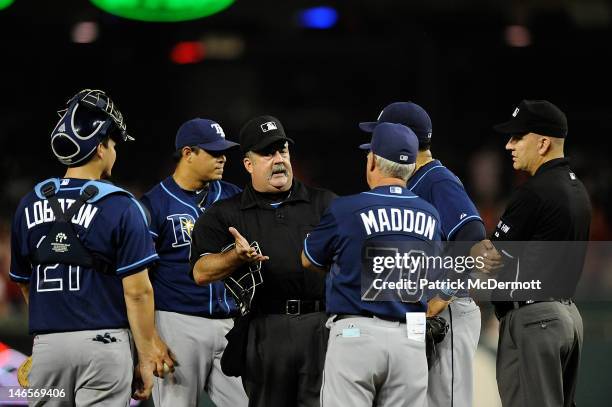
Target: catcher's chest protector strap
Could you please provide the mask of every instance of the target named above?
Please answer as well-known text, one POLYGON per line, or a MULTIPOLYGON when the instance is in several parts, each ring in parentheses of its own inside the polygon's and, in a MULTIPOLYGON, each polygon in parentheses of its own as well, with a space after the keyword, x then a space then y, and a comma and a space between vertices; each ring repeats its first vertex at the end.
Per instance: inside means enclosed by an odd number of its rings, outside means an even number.
POLYGON ((137 207, 139 210, 147 226, 150 226, 150 215, 131 193, 121 188, 109 183, 101 181, 89 181, 81 187, 81 195, 82 195, 93 186, 96 190, 96 192, 92 197, 87 199, 86 203, 94 203, 99 201, 109 195, 114 194, 122 194, 128 196, 137 207))
MULTIPOLYGON (((84 184, 80 189, 80 199, 85 194, 84 202, 89 203, 94 203, 111 194, 123 194, 133 199, 135 198, 131 193, 121 188, 107 182, 96 180, 91 180, 84 184), (95 186, 95 189, 90 188, 95 186)), ((37 184, 34 189, 35 194, 41 199, 49 199, 44 193, 55 195, 60 188, 60 179, 56 178, 51 178, 37 184)))
POLYGON ((39 245, 33 256, 35 264, 66 264, 87 267, 106 273, 112 270, 108 260, 93 255, 83 245, 71 222, 74 215, 87 203, 93 203, 112 193, 124 193, 133 198, 128 192, 112 185, 97 181, 88 181, 80 190, 80 195, 68 209, 63 210, 56 195, 60 184, 59 179, 49 179, 38 184, 35 188, 36 195, 42 199, 47 199, 55 216, 55 220, 49 232, 39 245))

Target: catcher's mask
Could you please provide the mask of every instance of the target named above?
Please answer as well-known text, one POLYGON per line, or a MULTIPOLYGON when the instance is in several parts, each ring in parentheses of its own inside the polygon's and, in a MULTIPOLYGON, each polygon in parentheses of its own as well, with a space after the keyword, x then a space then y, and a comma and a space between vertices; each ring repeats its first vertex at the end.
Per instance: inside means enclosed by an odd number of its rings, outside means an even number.
MULTIPOLYGON (((234 299, 240 311, 243 316, 249 313, 252 302, 255 296, 255 288, 263 282, 263 278, 261 272, 261 261, 249 263, 247 267, 242 267, 233 272, 232 274, 224 279, 224 285, 234 299)), ((255 241, 249 246, 254 247, 258 254, 262 254, 260 248, 257 242, 255 241)), ((234 249, 236 243, 232 243, 223 249, 222 253, 234 249)))
POLYGON ((67 108, 59 111, 60 119, 51 134, 50 142, 53 153, 61 163, 70 167, 85 164, 94 153, 99 143, 103 141, 105 137, 110 136, 117 143, 135 139, 128 135, 124 118, 111 99, 101 90, 84 89, 71 98, 67 103, 67 108))

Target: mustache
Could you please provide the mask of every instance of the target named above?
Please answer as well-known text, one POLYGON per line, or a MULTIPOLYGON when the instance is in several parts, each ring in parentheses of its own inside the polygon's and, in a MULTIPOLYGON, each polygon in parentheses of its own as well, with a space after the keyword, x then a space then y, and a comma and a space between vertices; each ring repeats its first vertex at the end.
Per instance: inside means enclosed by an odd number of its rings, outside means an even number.
POLYGON ((288 173, 286 167, 282 164, 275 164, 272 169, 272 170, 271 174, 273 175, 282 173, 286 175, 288 173))

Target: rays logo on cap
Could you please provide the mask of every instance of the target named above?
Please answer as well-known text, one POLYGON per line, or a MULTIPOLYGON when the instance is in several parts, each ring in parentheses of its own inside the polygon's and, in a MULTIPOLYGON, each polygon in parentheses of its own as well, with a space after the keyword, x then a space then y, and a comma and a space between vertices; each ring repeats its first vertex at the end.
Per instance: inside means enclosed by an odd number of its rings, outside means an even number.
POLYGON ((278 128, 275 122, 269 121, 271 122, 267 122, 260 125, 261 128, 264 133, 273 130, 277 130, 278 128))
POLYGON ((519 112, 519 107, 517 107, 514 111, 512 115, 514 117, 516 117, 519 112))
POLYGON ((219 124, 215 123, 211 124, 211 127, 215 129, 216 133, 222 137, 223 138, 225 138, 225 135, 223 130, 219 124))
POLYGON ((400 155, 400 158, 399 156, 400 161, 408 161, 408 156, 406 155, 400 155))

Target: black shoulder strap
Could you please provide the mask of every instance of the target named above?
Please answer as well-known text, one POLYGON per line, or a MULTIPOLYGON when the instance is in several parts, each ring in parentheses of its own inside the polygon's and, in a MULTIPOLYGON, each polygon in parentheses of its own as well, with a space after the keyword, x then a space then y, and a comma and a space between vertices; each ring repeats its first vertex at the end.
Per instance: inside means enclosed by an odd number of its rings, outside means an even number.
POLYGON ((70 207, 63 211, 56 195, 57 191, 54 182, 49 182, 41 187, 41 192, 46 199, 48 200, 57 222, 69 222, 72 218, 88 200, 96 196, 100 190, 94 185, 89 185, 84 189, 80 195, 70 207))
POLYGON ((35 262, 41 264, 63 263, 91 267, 95 270, 105 273, 112 273, 111 261, 100 255, 91 253, 82 243, 72 224, 71 219, 89 199, 94 198, 100 190, 94 185, 88 185, 70 207, 63 211, 56 195, 56 185, 52 182, 41 186, 41 193, 49 202, 56 219, 48 234, 38 247, 33 256, 35 262))
POLYGON ((55 184, 53 182, 49 182, 41 187, 41 192, 45 198, 49 201, 49 203, 57 221, 64 222, 66 221, 66 216, 62 210, 58 200, 55 193, 57 193, 55 184))
POLYGON ((95 185, 88 185, 81 193, 70 208, 67 209, 65 215, 66 221, 69 221, 80 209, 88 200, 96 196, 99 191, 95 185))

